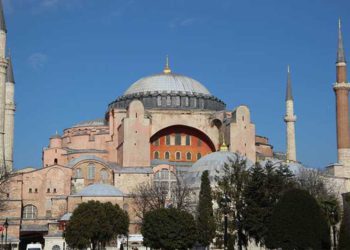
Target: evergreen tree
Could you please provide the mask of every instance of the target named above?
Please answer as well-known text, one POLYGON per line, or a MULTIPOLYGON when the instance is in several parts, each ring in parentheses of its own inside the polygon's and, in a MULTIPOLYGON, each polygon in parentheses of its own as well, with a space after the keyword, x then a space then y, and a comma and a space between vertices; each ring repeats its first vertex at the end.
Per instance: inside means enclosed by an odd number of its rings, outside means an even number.
POLYGON ((148 247, 159 249, 173 250, 178 249, 180 250, 185 249, 192 248, 196 241, 197 236, 196 231, 195 221, 192 215, 185 211, 174 208, 162 208, 154 210, 145 213, 141 229, 141 232, 143 236, 143 244, 148 247))
POLYGON ((339 234, 339 245, 338 249, 341 250, 345 250, 350 249, 350 193, 347 193, 343 194, 343 216, 339 234))
MULTIPOLYGON (((231 161, 227 164, 225 164, 222 170, 218 172, 216 177, 217 185, 215 196, 219 207, 219 211, 222 217, 225 213, 228 218, 228 233, 229 231, 228 240, 229 244, 227 249, 233 249, 236 244, 239 250, 248 244, 247 237, 244 231, 243 226, 244 221, 242 215, 245 205, 243 197, 243 194, 247 179, 248 174, 246 160, 243 158, 237 157, 237 159, 231 161)), ((224 235, 222 233, 220 236, 224 235)))
POLYGON ((277 204, 274 210, 268 225, 268 230, 266 240, 266 245, 268 248, 275 249, 280 248, 288 250, 297 249, 297 250, 310 249, 318 249, 323 250, 330 249, 330 234, 328 225, 326 219, 323 214, 320 207, 317 202, 307 191, 298 189, 293 189, 286 192, 285 193, 277 204))
POLYGON ((258 245, 264 245, 265 238, 267 233, 267 226, 271 217, 273 209, 284 192, 294 186, 293 175, 289 169, 283 165, 276 166, 269 161, 264 168, 259 164, 257 164, 250 169, 248 179, 243 194, 243 198, 245 202, 245 206, 242 212, 244 230, 250 238, 254 239, 258 245))
POLYGON ((212 202, 212 192, 210 184, 209 175, 209 171, 203 171, 201 179, 201 186, 199 196, 199 201, 197 209, 197 231, 201 233, 198 234, 198 242, 202 245, 208 247, 212 241, 215 236, 216 229, 213 209, 212 202))
POLYGON ((118 205, 114 205, 109 202, 107 203, 101 203, 97 201, 88 201, 90 202, 80 204, 74 211, 64 233, 64 237, 69 247, 81 249, 90 247, 94 250, 99 246, 105 247, 106 244, 112 240, 116 239, 117 235, 126 235, 128 232, 129 218, 126 212, 121 209, 118 205))

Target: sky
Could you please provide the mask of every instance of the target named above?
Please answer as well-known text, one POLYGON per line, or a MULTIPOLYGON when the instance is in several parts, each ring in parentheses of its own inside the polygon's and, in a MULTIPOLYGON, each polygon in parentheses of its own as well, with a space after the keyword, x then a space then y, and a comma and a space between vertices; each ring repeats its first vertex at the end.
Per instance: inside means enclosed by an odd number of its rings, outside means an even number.
POLYGON ((251 118, 256 127, 256 133, 268 137, 275 151, 285 151, 285 126, 284 122, 286 77, 287 65, 291 66, 295 111, 297 116, 296 129, 297 158, 307 166, 321 168, 336 160, 335 98, 332 88, 335 78, 335 67, 338 17, 342 18, 345 50, 350 58, 350 1, 346 0, 214 0, 16 0, 3 0, 8 31, 8 44, 13 62, 16 83, 15 152, 15 169, 29 166, 41 167, 42 147, 47 146, 51 135, 82 121, 104 117, 108 104, 123 94, 128 87, 139 78, 163 71, 166 54, 169 58, 172 71, 189 76, 201 82, 216 96, 226 103, 229 111, 241 104, 248 105, 251 111, 251 118))

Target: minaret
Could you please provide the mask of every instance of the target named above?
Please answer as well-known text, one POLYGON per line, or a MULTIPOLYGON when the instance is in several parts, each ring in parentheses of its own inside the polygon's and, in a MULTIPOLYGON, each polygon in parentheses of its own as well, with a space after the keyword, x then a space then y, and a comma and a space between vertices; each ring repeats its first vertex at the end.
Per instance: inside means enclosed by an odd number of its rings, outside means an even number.
POLYGON ((332 86, 335 92, 336 98, 336 115, 337 137, 338 162, 346 166, 350 166, 350 146, 349 123, 349 109, 348 94, 350 87, 349 83, 347 81, 347 72, 345 56, 341 27, 341 22, 339 18, 338 35, 338 45, 336 67, 336 83, 332 86))
POLYGON ((7 32, 4 15, 2 1, 0 0, 0 175, 4 174, 6 170, 5 165, 5 141, 4 137, 5 131, 5 109, 6 83, 6 79, 7 61, 5 57, 6 49, 6 38, 7 32))
POLYGON ((14 130, 14 126, 15 104, 14 96, 15 86, 15 82, 14 78, 12 61, 10 56, 8 59, 8 64, 6 76, 6 92, 5 115, 5 138, 4 136, 5 142, 5 160, 7 171, 11 172, 13 168, 13 152, 14 130))
POLYGON ((295 127, 296 117, 294 114, 294 101, 292 93, 292 89, 291 76, 289 65, 288 68, 287 80, 286 99, 285 98, 286 105, 286 114, 284 118, 284 120, 286 123, 286 129, 287 139, 286 137, 287 142, 286 157, 286 161, 288 162, 292 161, 295 162, 296 160, 296 153, 295 132, 295 127))

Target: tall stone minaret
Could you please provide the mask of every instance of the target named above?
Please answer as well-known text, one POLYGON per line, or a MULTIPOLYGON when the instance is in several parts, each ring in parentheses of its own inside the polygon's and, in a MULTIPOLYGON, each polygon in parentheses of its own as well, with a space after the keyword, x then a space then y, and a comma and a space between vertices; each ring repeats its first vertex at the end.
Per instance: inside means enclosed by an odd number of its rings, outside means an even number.
POLYGON ((4 174, 7 169, 5 159, 5 137, 4 139, 5 131, 5 108, 6 88, 6 78, 7 62, 5 54, 6 52, 6 40, 7 32, 4 15, 2 1, 0 0, 0 175, 4 174))
POLYGON ((286 141, 287 146, 286 153, 286 158, 287 162, 294 161, 296 161, 296 153, 295 132, 295 127, 296 117, 294 114, 294 101, 292 93, 291 76, 290 69, 288 65, 287 85, 286 94, 286 114, 284 118, 284 120, 286 123, 286 134, 287 134, 286 138, 287 142, 286 141))
POLYGON ((349 107, 348 94, 350 89, 350 85, 347 81, 347 72, 345 56, 341 27, 341 22, 339 18, 338 35, 338 45, 336 67, 336 83, 332 86, 335 92, 336 98, 336 115, 337 137, 338 162, 346 166, 350 166, 350 145, 349 122, 349 107))
POLYGON ((14 78, 12 61, 10 56, 8 59, 8 64, 6 76, 6 92, 5 115, 5 138, 4 136, 5 142, 5 158, 6 168, 8 172, 11 172, 13 168, 13 152, 14 130, 14 126, 15 104, 14 96, 15 86, 15 82, 14 78))

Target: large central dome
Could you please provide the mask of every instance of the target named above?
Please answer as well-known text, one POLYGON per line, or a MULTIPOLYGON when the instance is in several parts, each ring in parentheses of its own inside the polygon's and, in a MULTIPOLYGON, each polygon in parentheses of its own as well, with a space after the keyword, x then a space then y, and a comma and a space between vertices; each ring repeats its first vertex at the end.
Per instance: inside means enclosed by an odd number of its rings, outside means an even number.
POLYGON ((194 94, 211 95, 207 88, 205 87, 199 82, 189 77, 169 72, 169 73, 164 72, 159 74, 154 75, 141 78, 130 86, 124 94, 125 95, 140 93, 149 92, 155 92, 178 93, 178 92, 194 94))
POLYGON ((136 99, 141 101, 146 109, 157 109, 206 110, 214 110, 216 111, 225 109, 225 103, 211 94, 206 87, 205 87, 199 82, 189 77, 182 75, 172 73, 171 69, 169 68, 168 59, 166 65, 162 73, 157 74, 141 78, 130 86, 125 92, 123 96, 118 97, 115 101, 109 104, 109 108, 126 109, 130 103, 132 101, 136 99))

